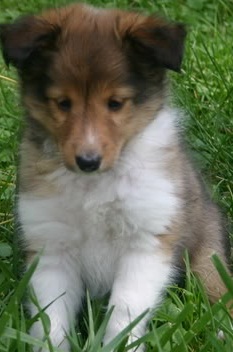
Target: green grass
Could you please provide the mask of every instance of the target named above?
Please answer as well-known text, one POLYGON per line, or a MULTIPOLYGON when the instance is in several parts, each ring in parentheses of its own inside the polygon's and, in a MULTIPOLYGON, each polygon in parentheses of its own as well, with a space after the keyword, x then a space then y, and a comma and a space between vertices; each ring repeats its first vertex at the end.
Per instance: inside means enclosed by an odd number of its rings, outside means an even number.
MULTIPOLYGON (((187 40, 185 59, 181 75, 171 74, 173 96, 172 103, 182 108, 187 116, 184 121, 187 131, 187 140, 208 183, 213 196, 220 204, 229 218, 233 218, 233 105, 232 101, 233 89, 232 51, 233 15, 233 2, 229 0, 123 0, 109 1, 93 0, 93 4, 138 9, 148 12, 157 12, 172 19, 186 23, 189 33, 187 40)), ((14 249, 13 235, 14 231, 13 218, 15 181, 18 139, 22 116, 17 89, 16 76, 14 70, 8 70, 0 58, 0 351, 30 352, 32 344, 41 344, 26 333, 34 320, 27 318, 23 309, 23 298, 28 282, 36 264, 35 262, 30 271, 19 281, 17 274, 18 262, 17 255, 13 255, 14 249)), ((171 288, 161 307, 151 322, 148 334, 141 339, 148 345, 148 351, 171 352, 231 352, 233 348, 233 329, 225 304, 229 298, 233 296, 233 283, 215 257, 215 263, 230 293, 220 302, 211 307, 201 285, 188 270, 186 287, 183 289, 171 288), (225 340, 217 339, 217 332, 220 328, 225 334, 225 340)), ((104 302, 91 302, 87 299, 87 308, 78 328, 74 326, 69 337, 74 351, 110 352, 112 347, 119 351, 125 351, 125 338, 127 331, 118 336, 111 346, 101 347, 101 342, 109 316, 103 317, 104 302)), ((21 14, 30 13, 49 7, 70 2, 63 0, 0 0, 0 22, 11 20, 21 14)), ((41 312, 45 327, 49 330, 49 323, 45 313, 41 312)), ((57 350, 51 347, 51 351, 57 350)))

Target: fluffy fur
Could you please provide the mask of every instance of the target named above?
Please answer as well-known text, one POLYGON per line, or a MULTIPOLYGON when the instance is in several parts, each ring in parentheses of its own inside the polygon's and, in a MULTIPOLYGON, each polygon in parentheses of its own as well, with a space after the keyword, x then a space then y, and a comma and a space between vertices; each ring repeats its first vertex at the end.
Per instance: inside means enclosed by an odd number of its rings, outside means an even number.
MULTIPOLYGON (((22 98, 26 113, 26 126, 20 149, 18 216, 22 228, 28 266, 37 253, 42 252, 39 264, 32 278, 31 283, 41 307, 45 307, 51 322, 50 336, 53 343, 69 352, 69 345, 65 337, 70 322, 79 311, 86 287, 94 297, 110 293, 109 307, 115 306, 104 339, 105 344, 111 340, 138 315, 149 308, 150 312, 160 304, 163 293, 168 285, 175 281, 184 268, 183 255, 186 248, 189 252, 192 269, 202 280, 212 301, 217 299, 226 291, 210 260, 211 254, 216 253, 227 263, 224 244, 226 240, 219 212, 206 193, 183 148, 178 126, 179 114, 166 106, 166 68, 179 72, 182 58, 185 30, 181 24, 170 24, 156 17, 115 10, 99 10, 80 4, 46 12, 40 16, 30 16, 0 27, 0 35, 4 58, 18 69, 22 88, 22 98)), ((133 341, 144 334, 149 314, 132 331, 129 341, 133 341)), ((43 338, 43 330, 40 320, 33 325, 31 333, 36 337, 43 338)), ((30 302, 31 315, 38 313, 36 307, 30 302)))

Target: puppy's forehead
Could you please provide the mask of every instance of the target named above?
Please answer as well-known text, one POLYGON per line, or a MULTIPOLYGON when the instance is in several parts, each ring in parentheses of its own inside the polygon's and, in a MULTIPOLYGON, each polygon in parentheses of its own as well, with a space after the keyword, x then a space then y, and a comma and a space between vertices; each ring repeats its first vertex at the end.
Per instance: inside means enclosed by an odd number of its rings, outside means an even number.
POLYGON ((57 54, 54 58, 54 64, 51 69, 54 75, 61 78, 69 80, 75 79, 87 82, 91 80, 91 82, 109 79, 113 81, 120 81, 125 80, 125 76, 126 60, 121 49, 121 46, 115 32, 115 27, 117 15, 115 11, 100 10, 84 5, 74 7, 67 11, 51 13, 47 15, 50 22, 60 22, 61 32, 57 47, 57 54))
POLYGON ((113 10, 97 9, 88 5, 78 4, 64 8, 56 10, 52 10, 44 14, 43 18, 50 23, 61 28, 61 39, 69 44, 77 45, 77 40, 79 45, 83 45, 83 50, 85 50, 85 44, 87 44, 91 41, 93 49, 98 47, 103 41, 106 42, 113 39, 115 35, 116 23, 121 11, 113 10), (102 41, 99 40, 101 36, 102 41))

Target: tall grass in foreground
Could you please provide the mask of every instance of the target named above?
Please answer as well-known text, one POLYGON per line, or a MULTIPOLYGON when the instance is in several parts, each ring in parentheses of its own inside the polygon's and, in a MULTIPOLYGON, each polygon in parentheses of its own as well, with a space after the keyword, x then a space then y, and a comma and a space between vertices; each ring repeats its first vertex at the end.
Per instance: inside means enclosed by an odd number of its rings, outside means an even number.
MULTIPOLYGON (((148 12, 157 12, 172 19, 186 23, 189 34, 187 40, 186 55, 181 75, 171 75, 173 95, 172 103, 182 108, 187 118, 183 121, 187 131, 187 141, 210 186, 210 190, 229 218, 233 218, 233 104, 232 100, 233 88, 232 52, 233 14, 233 0, 109 0, 92 0, 93 4, 110 7, 134 8, 148 12)), ((43 342, 30 337, 27 332, 35 318, 29 319, 23 308, 23 302, 28 282, 37 264, 36 260, 29 271, 19 280, 17 273, 20 263, 13 240, 14 227, 13 222, 14 196, 16 177, 16 167, 18 140, 22 113, 17 92, 18 86, 15 80, 15 71, 7 69, 0 58, 0 352, 24 352, 32 350, 32 345, 42 346, 43 342)), ((233 298, 233 283, 217 258, 213 257, 214 262, 229 292, 221 301, 211 306, 200 283, 194 278, 187 263, 187 278, 185 288, 170 288, 166 297, 151 322, 149 332, 140 340, 146 342, 149 351, 168 352, 233 352, 233 329, 226 303, 233 298), (220 330, 224 333, 224 339, 219 339, 217 335, 220 330)), ((110 346, 100 347, 105 328, 111 312, 105 315, 105 301, 90 302, 87 293, 87 303, 78 326, 74 326, 69 336, 74 351, 111 352, 114 348, 118 351, 126 351, 127 334, 132 326, 120 334, 110 346)), ((0 0, 0 22, 12 20, 19 15, 70 2, 65 0, 0 0)), ((45 311, 40 312, 48 336, 49 324, 45 311)), ((50 351, 58 351, 51 346, 50 351)))
MULTIPOLYGON (((102 347, 101 343, 104 335, 105 329, 111 314, 111 310, 104 315, 104 303, 99 301, 91 304, 88 293, 86 307, 84 315, 81 319, 78 328, 73 326, 68 337, 72 347, 72 351, 81 352, 81 351, 98 352, 125 351, 142 343, 146 343, 149 351, 167 352, 194 351, 222 351, 231 352, 233 344, 233 329, 231 321, 226 305, 233 297, 233 282, 216 255, 213 259, 214 263, 229 291, 219 302, 211 307, 209 303, 201 284, 192 276, 187 263, 187 281, 185 289, 170 288, 164 303, 158 311, 153 319, 148 333, 133 344, 126 346, 127 336, 132 328, 144 317, 145 312, 134 321, 113 340, 107 346, 102 347), (224 333, 224 339, 218 339, 219 330, 224 333)), ((25 316, 22 302, 22 298, 27 290, 28 283, 40 258, 36 258, 29 270, 18 283, 15 279, 11 291, 4 301, 0 314, 0 351, 17 352, 30 351, 32 346, 43 347, 48 342, 50 351, 59 352, 59 348, 53 347, 49 339, 50 324, 45 311, 41 310, 37 317, 29 319, 25 316), (42 320, 45 333, 45 340, 41 341, 28 335, 27 331, 39 315, 42 320)), ((6 278, 12 280, 10 273, 5 271, 6 278)), ((37 304, 36 300, 33 294, 31 298, 37 304)), ((4 265, 0 267, 4 272, 4 265)))

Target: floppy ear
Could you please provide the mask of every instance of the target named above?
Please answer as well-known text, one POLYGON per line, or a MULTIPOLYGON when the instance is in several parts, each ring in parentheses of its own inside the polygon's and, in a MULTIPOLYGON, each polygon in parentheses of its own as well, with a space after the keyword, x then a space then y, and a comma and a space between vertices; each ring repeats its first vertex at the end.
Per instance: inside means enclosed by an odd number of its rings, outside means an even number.
POLYGON ((133 13, 132 13, 125 17, 119 18, 118 25, 118 33, 131 52, 131 57, 133 54, 135 60, 139 60, 143 63, 152 66, 166 68, 178 72, 180 71, 183 54, 184 44, 184 40, 186 36, 184 25, 177 23, 172 24, 154 16, 148 16, 148 17, 133 13))
POLYGON ((29 16, 18 19, 15 23, 9 24, 0 24, 0 40, 2 48, 3 54, 4 59, 7 65, 11 64, 15 66, 16 68, 21 69, 27 64, 29 59, 34 55, 40 53, 41 49, 47 49, 51 50, 54 44, 56 38, 60 30, 59 26, 54 26, 44 20, 38 18, 34 16, 29 16))

